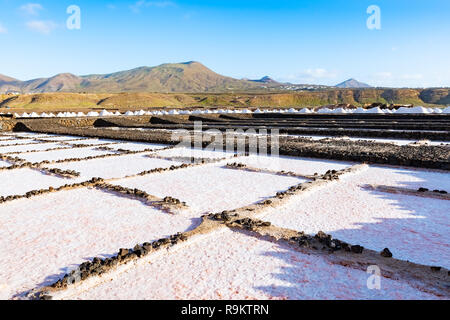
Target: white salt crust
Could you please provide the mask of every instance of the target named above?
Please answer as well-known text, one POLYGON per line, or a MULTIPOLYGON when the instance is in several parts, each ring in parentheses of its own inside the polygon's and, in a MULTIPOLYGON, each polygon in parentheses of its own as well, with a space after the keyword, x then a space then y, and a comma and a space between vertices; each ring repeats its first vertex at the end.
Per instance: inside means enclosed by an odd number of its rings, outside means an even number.
POLYGON ((119 180, 113 183, 130 188, 138 188, 156 196, 163 197, 169 195, 186 202, 194 210, 198 212, 220 212, 224 210, 229 210, 248 205, 274 195, 279 191, 283 191, 305 180, 291 177, 287 177, 261 173, 248 172, 240 170, 227 169, 215 164, 202 166, 158 174, 119 180))
POLYGON ((15 201, 0 205, 0 246, 2 250, 2 258, 0 262, 0 299, 9 299, 16 295, 33 288, 51 284, 83 262, 97 256, 108 257, 117 253, 120 247, 132 248, 135 244, 151 241, 196 227, 199 222, 188 215, 171 215, 145 205, 139 201, 121 197, 97 190, 76 189, 50 194, 45 196, 15 201))
MULTIPOLYGON (((10 146, 4 146, 0 147, 0 153, 9 153, 13 152, 15 153, 19 153, 37 150, 38 151, 43 151, 56 148, 70 148, 70 146, 61 144, 53 143, 43 143, 39 144, 24 145, 10 146)), ((18 157, 20 157, 20 154, 17 154, 18 157)))
POLYGON ((95 147, 88 147, 86 148, 75 148, 67 150, 57 150, 53 151, 32 153, 27 154, 23 154, 19 156, 29 162, 41 162, 45 160, 52 161, 62 160, 76 158, 85 158, 91 156, 96 156, 110 154, 114 152, 95 150, 95 147))
POLYGON ((161 149, 167 147, 167 145, 155 144, 148 143, 132 142, 122 142, 124 143, 115 144, 107 146, 115 150, 121 149, 131 151, 142 151, 147 149, 158 150, 156 149, 161 149))
POLYGON ((18 140, 0 141, 0 147, 14 145, 18 145, 34 143, 36 143, 40 142, 33 139, 16 139, 18 140))
MULTIPOLYGON (((69 179, 65 179, 55 176, 44 174, 37 170, 33 170, 28 168, 22 168, 20 169, 8 170, 0 171, 0 196, 18 195, 22 195, 32 190, 47 189, 51 186, 54 187, 58 187, 67 184, 71 184, 75 182, 69 179)), ((4 204, 0 204, 0 211, 3 205, 4 204)))
POLYGON ((430 172, 422 170, 407 170, 376 167, 372 167, 367 170, 352 176, 341 178, 340 182, 333 183, 315 192, 314 191, 290 201, 285 205, 276 209, 268 208, 260 217, 276 225, 312 234, 322 231, 329 233, 338 239, 379 251, 388 247, 396 258, 427 265, 436 265, 450 268, 450 223, 448 216, 450 209, 450 201, 428 198, 378 192, 364 189, 364 185, 370 183, 416 188, 423 185, 430 187, 447 186, 450 177, 449 173, 430 172))
POLYGON ((82 178, 88 180, 94 177, 101 177, 105 179, 116 178, 120 178, 156 168, 166 168, 173 165, 177 166, 181 164, 181 162, 170 161, 154 158, 150 158, 144 154, 138 154, 134 155, 125 155, 121 156, 88 160, 77 162, 63 163, 48 166, 51 168, 56 168, 64 170, 74 170, 80 173, 82 178))
POLYGON ((70 289, 69 299, 230 299, 250 300, 255 299, 437 299, 436 296, 422 292, 405 282, 381 278, 381 290, 368 290, 367 281, 370 275, 363 271, 334 264, 323 257, 297 252, 290 247, 229 230, 225 230, 220 234, 216 233, 175 250, 145 260, 119 274, 105 275, 99 285, 83 290, 70 289))
POLYGON ((275 156, 260 156, 253 155, 237 159, 236 162, 243 163, 253 167, 278 171, 291 171, 299 174, 308 175, 314 175, 314 173, 323 174, 329 170, 341 170, 349 167, 356 163, 335 161, 323 160, 308 158, 298 158, 282 156, 277 157, 275 156))

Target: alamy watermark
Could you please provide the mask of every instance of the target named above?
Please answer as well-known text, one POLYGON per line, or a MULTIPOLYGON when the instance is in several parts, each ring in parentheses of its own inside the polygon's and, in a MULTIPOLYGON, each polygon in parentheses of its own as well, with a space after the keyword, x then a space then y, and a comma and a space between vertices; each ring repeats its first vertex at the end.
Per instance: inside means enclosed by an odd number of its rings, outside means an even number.
POLYGON ((79 6, 75 5, 71 5, 67 8, 66 12, 71 16, 68 17, 66 21, 66 25, 67 29, 72 30, 80 30, 81 28, 81 10, 79 6))
POLYGON ((179 141, 178 147, 183 148, 189 151, 192 147, 206 151, 233 153, 240 155, 251 154, 262 156, 270 156, 278 159, 279 153, 279 130, 275 129, 270 130, 264 129, 257 129, 250 128, 245 130, 241 129, 229 129, 222 131, 215 129, 204 130, 201 120, 194 122, 194 130, 190 131, 186 129, 177 129, 172 132, 172 141, 179 141))
POLYGON ((371 275, 367 278, 367 288, 370 290, 380 290, 381 288, 381 272, 380 268, 376 265, 370 265, 367 269, 367 273, 371 275))
POLYGON ((367 9, 367 14, 369 14, 370 15, 367 20, 366 24, 368 29, 371 30, 381 30, 381 10, 379 6, 375 5, 370 5, 367 9))

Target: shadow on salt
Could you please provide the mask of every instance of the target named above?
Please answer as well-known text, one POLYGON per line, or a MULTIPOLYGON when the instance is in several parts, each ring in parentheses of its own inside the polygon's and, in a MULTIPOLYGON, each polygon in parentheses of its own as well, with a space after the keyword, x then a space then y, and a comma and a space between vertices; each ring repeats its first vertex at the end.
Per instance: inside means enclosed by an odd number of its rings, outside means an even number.
POLYGON ((369 183, 383 183, 389 185, 411 186, 424 185, 437 187, 438 177, 445 180, 446 174, 416 170, 400 171, 401 175, 395 174, 396 170, 390 169, 386 171, 370 170, 350 177, 321 189, 292 200, 276 210, 270 209, 266 210, 262 217, 276 225, 312 234, 322 231, 329 233, 338 239, 354 244, 359 244, 367 248, 380 251, 388 247, 396 258, 427 265, 435 265, 450 268, 450 223, 448 217, 450 210, 450 201, 408 195, 384 193, 364 189, 363 185, 369 183))

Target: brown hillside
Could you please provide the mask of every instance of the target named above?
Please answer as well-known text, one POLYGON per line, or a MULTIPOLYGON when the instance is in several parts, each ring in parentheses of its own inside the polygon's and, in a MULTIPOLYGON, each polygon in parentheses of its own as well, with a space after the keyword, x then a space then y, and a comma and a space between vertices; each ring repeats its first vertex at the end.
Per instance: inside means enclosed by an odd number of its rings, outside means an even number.
POLYGON ((0 95, 0 107, 2 112, 9 111, 41 111, 48 110, 57 111, 69 110, 73 111, 91 109, 108 109, 129 110, 168 107, 186 108, 197 107, 292 107, 318 106, 343 103, 362 106, 374 103, 401 104, 410 104, 428 106, 439 106, 436 102, 443 104, 448 103, 450 95, 450 89, 430 89, 424 90, 402 89, 336 89, 320 91, 287 93, 263 93, 256 94, 252 93, 234 94, 200 93, 202 94, 188 93, 183 94, 175 93, 164 94, 160 93, 129 93, 111 94, 107 93, 101 94, 88 93, 84 94, 72 93, 52 93, 17 95, 0 95))

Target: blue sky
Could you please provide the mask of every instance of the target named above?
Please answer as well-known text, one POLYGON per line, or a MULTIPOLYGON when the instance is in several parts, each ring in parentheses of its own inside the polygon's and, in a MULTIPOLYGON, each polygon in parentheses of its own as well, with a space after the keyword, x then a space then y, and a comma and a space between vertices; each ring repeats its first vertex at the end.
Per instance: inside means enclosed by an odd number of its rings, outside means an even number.
POLYGON ((94 73, 108 73, 146 65, 151 66, 169 62, 199 61, 218 73, 238 78, 259 78, 268 75, 278 80, 296 83, 336 84, 351 77, 373 85, 403 87, 450 86, 450 0, 337 0, 331 1, 319 0, 301 1, 275 0, 242 1, 135 0, 128 1, 110 0, 87 1, 83 0, 57 1, 35 0, 30 1, 0 0, 0 73, 23 80, 69 72, 79 75, 94 73), (81 30, 66 29, 67 7, 74 4, 81 8, 81 30), (377 5, 381 12, 381 30, 368 30, 366 23, 369 16, 366 11, 370 5, 377 5))

